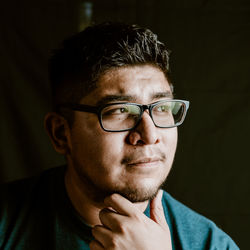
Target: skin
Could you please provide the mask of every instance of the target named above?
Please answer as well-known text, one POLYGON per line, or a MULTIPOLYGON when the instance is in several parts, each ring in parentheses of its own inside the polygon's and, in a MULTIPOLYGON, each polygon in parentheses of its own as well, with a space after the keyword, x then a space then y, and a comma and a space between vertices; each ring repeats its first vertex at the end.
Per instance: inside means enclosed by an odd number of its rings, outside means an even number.
MULTIPOLYGON (((66 156, 68 166, 65 178, 66 189, 73 205, 86 223, 92 226, 95 239, 90 245, 92 249, 171 249, 171 240, 169 231, 162 208, 160 187, 167 177, 172 166, 177 144, 177 128, 164 129, 155 127, 147 111, 145 111, 139 124, 134 130, 123 132, 106 132, 101 128, 96 114, 76 111, 74 123, 71 129, 62 117, 54 113, 49 113, 45 119, 45 125, 56 151, 66 156), (142 213, 150 200, 151 208, 151 220, 142 213)), ((142 104, 149 104, 159 100, 172 98, 171 90, 168 82, 162 71, 150 65, 132 66, 113 69, 100 76, 96 89, 82 99, 79 103, 95 106, 108 100, 108 102, 127 101, 142 104), (117 100, 110 100, 109 96, 115 96, 117 100)))

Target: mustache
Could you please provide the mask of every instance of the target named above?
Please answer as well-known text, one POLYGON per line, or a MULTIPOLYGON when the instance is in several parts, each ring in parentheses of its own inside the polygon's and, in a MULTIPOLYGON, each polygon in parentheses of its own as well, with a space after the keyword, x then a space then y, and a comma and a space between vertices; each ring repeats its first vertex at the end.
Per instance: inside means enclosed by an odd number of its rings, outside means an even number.
POLYGON ((160 159, 158 160, 165 161, 166 159, 167 158, 165 153, 160 150, 156 150, 150 154, 147 154, 143 151, 138 151, 135 153, 131 155, 127 156, 124 157, 121 162, 123 164, 128 164, 137 160, 138 159, 146 158, 150 158, 151 156, 155 158, 156 157, 160 159))

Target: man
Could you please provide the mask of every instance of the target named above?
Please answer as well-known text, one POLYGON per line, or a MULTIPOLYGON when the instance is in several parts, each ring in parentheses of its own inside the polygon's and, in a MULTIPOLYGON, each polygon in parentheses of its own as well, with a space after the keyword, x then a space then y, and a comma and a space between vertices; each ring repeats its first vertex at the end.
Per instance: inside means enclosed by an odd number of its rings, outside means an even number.
POLYGON ((157 36, 148 30, 137 26, 117 23, 106 23, 90 27, 65 41, 61 49, 56 50, 50 61, 50 78, 52 87, 54 111, 46 115, 45 126, 56 151, 66 157, 67 166, 48 170, 38 177, 9 184, 4 189, 1 207, 0 242, 0 249, 90 249, 143 249, 238 249, 234 242, 212 222, 189 209, 161 190, 162 185, 169 174, 174 158, 177 142, 177 126, 183 122, 189 105, 188 101, 174 99, 172 86, 169 76, 169 54, 164 44, 157 40, 157 36))

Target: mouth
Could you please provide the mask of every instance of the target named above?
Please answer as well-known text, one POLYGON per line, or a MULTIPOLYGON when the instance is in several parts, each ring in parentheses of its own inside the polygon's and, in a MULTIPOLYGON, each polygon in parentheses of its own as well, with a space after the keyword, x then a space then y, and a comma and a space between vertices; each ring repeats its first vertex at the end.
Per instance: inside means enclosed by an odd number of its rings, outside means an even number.
POLYGON ((163 159, 156 157, 154 158, 144 158, 133 160, 127 163, 127 166, 134 167, 151 167, 158 166, 163 160, 163 159))

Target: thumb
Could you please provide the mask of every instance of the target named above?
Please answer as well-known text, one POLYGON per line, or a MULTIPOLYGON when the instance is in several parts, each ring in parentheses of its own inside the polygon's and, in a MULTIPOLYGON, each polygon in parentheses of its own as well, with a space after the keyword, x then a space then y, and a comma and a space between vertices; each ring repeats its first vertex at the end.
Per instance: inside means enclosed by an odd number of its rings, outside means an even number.
POLYGON ((150 218, 158 224, 164 228, 167 228, 168 230, 168 226, 165 217, 163 208, 162 203, 163 190, 159 190, 155 198, 150 201, 150 218))

